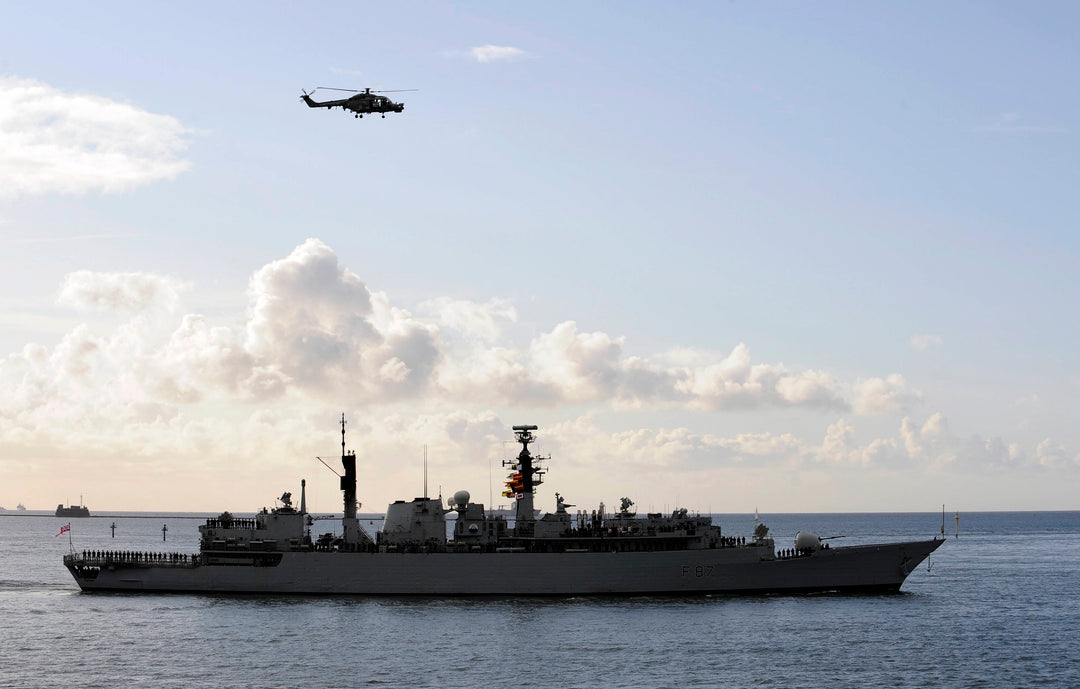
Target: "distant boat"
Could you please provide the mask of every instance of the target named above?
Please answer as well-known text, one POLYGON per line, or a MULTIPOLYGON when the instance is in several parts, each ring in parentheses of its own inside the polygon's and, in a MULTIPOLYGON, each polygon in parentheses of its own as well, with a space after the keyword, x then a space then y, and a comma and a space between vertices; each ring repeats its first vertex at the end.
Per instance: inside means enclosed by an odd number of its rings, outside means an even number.
POLYGON ((61 503, 56 509, 55 515, 58 517, 72 517, 77 518, 86 517, 90 517, 90 511, 83 505, 75 506, 74 505, 66 507, 61 503))
POLYGON ((17 506, 17 511, 27 511, 27 508, 21 503, 20 502, 17 506))

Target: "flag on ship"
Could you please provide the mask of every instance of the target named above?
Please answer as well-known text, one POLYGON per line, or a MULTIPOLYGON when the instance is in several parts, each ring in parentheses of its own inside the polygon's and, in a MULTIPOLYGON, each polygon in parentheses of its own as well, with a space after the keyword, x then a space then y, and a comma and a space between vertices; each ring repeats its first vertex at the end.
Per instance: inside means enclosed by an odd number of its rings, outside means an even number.
POLYGON ((69 524, 61 526, 59 533, 56 534, 55 537, 59 537, 59 536, 64 534, 70 532, 70 522, 69 524))

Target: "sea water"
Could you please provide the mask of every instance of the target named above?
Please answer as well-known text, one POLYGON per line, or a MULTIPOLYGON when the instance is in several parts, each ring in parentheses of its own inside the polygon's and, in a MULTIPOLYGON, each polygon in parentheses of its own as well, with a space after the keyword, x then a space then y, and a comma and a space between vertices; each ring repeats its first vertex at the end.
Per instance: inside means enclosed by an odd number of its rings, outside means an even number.
MULTIPOLYGON (((73 519, 10 513, 0 514, 0 687, 99 687, 103 686, 194 687, 788 687, 1080 687, 1080 512, 962 513, 958 539, 953 514, 946 515, 947 543, 914 571, 898 595, 844 595, 516 598, 415 598, 117 594, 82 594, 60 561, 70 548, 196 553, 198 526, 206 515, 139 515, 128 513, 73 519), (69 522, 72 533, 55 536, 69 522)), ((931 537, 941 532, 941 514, 761 515, 781 547, 788 547, 799 528, 834 537, 833 546, 931 537)), ((715 515, 727 534, 749 536, 754 524, 751 515, 715 515)), ((316 529, 334 530, 334 522, 316 522, 316 529)), ((378 528, 373 517, 364 526, 378 528)))

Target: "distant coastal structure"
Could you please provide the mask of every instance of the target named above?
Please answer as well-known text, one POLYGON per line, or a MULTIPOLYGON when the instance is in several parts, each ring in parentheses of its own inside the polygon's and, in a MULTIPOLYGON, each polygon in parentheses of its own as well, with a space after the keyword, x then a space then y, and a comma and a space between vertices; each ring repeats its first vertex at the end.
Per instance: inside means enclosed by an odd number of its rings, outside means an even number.
POLYGON ((73 505, 66 507, 62 503, 57 506, 55 514, 58 517, 71 517, 75 518, 90 517, 90 511, 85 506, 81 504, 77 506, 73 505))

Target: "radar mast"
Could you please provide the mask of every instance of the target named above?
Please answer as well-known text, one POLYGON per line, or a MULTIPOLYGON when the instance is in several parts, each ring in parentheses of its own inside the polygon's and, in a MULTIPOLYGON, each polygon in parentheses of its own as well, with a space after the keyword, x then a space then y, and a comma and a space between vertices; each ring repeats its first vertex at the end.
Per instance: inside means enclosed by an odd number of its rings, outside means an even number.
POLYGON ((532 457, 528 447, 536 439, 532 432, 539 428, 535 425, 518 425, 513 427, 517 441, 522 447, 521 451, 515 459, 502 461, 504 466, 509 466, 512 472, 506 484, 507 489, 502 495, 516 499, 516 528, 519 532, 531 530, 533 521, 535 520, 534 499, 535 488, 543 483, 542 476, 547 471, 537 464, 549 458, 540 456, 532 457))
POLYGON ((342 412, 341 421, 342 445, 342 455, 341 459, 345 474, 340 479, 340 487, 343 492, 344 515, 342 520, 343 528, 343 547, 347 549, 355 549, 363 541, 371 541, 366 535, 362 535, 357 516, 356 485, 356 452, 346 453, 345 433, 346 423, 344 414, 342 412))

